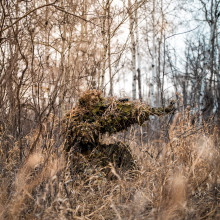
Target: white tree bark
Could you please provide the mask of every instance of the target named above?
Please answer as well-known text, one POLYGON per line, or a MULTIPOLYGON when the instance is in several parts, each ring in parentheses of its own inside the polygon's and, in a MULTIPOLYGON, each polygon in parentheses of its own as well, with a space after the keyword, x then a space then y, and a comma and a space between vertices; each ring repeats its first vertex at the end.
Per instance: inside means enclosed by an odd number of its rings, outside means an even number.
POLYGON ((155 107, 155 97, 154 86, 155 82, 156 66, 156 47, 155 42, 156 38, 155 21, 155 0, 153 0, 153 9, 152 13, 153 29, 153 43, 152 47, 153 45, 152 58, 152 67, 151 84, 151 106, 154 107, 155 107))
MULTIPOLYGON (((139 100, 142 101, 142 88, 141 71, 141 58, 140 53, 139 40, 138 23, 138 7, 135 11, 135 30, 136 40, 136 44, 137 60, 137 72, 138 88, 139 100)), ((136 1, 136 8, 137 6, 137 0, 136 1)))
POLYGON ((135 100, 136 100, 136 68, 137 70, 136 65, 136 45, 134 33, 134 17, 132 13, 131 6, 131 0, 128 0, 129 15, 130 29, 131 45, 132 62, 131 60, 132 68, 132 99, 135 100))
MULTIPOLYGON (((103 13, 102 31, 102 39, 103 51, 102 58, 103 56, 102 62, 101 79, 101 88, 99 89, 104 90, 105 74, 106 68, 106 60, 108 48, 108 43, 106 37, 106 23, 107 9, 107 5, 109 1, 109 0, 108 1, 106 4, 104 0, 102 1, 102 5, 104 12, 103 10, 104 15, 103 13)), ((104 91, 102 92, 106 93, 104 91)))

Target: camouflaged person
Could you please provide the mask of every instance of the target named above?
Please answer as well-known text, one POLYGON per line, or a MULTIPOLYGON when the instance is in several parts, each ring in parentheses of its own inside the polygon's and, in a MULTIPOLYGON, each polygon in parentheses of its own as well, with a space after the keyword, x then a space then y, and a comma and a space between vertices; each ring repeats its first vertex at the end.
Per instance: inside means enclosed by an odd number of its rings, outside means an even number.
POLYGON ((78 105, 69 112, 66 116, 64 120, 64 129, 66 138, 65 149, 68 152, 72 147, 76 147, 82 153, 87 153, 99 144, 99 135, 107 133, 110 135, 124 130, 130 127, 131 125, 136 124, 142 125, 145 121, 149 120, 149 116, 152 115, 162 116, 171 113, 173 113, 175 109, 173 100, 168 107, 164 108, 152 108, 149 106, 137 101, 130 101, 127 99, 104 98, 101 91, 93 90, 86 91, 79 99, 78 105))

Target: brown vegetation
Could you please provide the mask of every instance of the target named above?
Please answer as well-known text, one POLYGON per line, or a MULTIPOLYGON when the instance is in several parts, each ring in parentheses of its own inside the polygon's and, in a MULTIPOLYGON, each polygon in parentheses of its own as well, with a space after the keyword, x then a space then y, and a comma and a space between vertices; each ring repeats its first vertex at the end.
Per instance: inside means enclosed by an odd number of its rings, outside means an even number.
MULTIPOLYGON (((108 161, 102 166, 90 155, 95 154, 94 150, 89 156, 70 151, 67 158, 62 154, 63 144, 56 148, 59 140, 54 139, 50 149, 44 146, 43 136, 40 137, 35 152, 28 154, 34 138, 34 134, 27 137, 27 147, 25 151, 26 157, 24 162, 20 165, 19 149, 16 145, 6 154, 1 149, 1 168, 0 213, 1 219, 135 219, 139 220, 144 219, 216 219, 220 218, 219 195, 219 174, 220 166, 218 133, 214 128, 210 129, 208 124, 202 126, 192 125, 189 113, 178 114, 168 130, 167 143, 162 135, 159 140, 146 144, 138 145, 139 135, 134 135, 130 129, 127 142, 131 149, 132 154, 135 158, 136 166, 125 170, 115 164, 108 161)), ((113 139, 120 140, 117 136, 103 137, 103 143, 109 144, 113 139)), ((46 144, 52 141, 47 137, 46 144)))
POLYGON ((0 0, 0 219, 8 220, 19 219, 133 219, 219 219, 219 158, 219 132, 214 125, 219 123, 220 113, 220 67, 219 26, 220 16, 218 0, 177 1, 167 0, 104 0, 100 1, 88 0, 9 0, 0 0), (178 112, 173 120, 173 114, 165 114, 173 111, 173 106, 167 103, 175 97, 178 112), (80 98, 85 89, 102 91, 105 96, 98 92, 89 92, 80 98), (124 99, 105 98, 116 94, 124 99), (139 99, 151 105, 151 107, 137 101, 137 94, 139 99), (185 40, 185 50, 181 46, 185 40), (131 97, 133 101, 128 101, 126 97, 131 97), (70 115, 65 114, 71 109, 70 115))

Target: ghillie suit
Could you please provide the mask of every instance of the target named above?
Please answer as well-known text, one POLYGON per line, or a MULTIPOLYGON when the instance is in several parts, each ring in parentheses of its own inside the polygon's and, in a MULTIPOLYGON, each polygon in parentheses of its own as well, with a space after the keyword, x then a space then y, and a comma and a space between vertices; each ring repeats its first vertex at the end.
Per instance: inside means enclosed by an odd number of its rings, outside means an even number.
MULTIPOLYGON (((131 125, 136 124, 142 125, 145 121, 149 120, 150 115, 162 116, 174 112, 174 105, 173 101, 167 108, 152 108, 139 102, 129 101, 127 99, 119 100, 112 98, 103 98, 101 91, 92 90, 84 93, 79 99, 78 105, 71 112, 67 114, 64 120, 65 132, 66 138, 65 149, 68 153, 72 147, 74 151, 79 151, 86 156, 95 150, 109 158, 110 162, 112 162, 114 152, 125 157, 129 160, 132 160, 132 156, 130 152, 129 147, 121 144, 117 145, 119 149, 116 150, 116 145, 104 145, 100 144, 99 139, 100 134, 108 133, 110 135, 124 130, 130 127, 131 125)), ((118 162, 119 167, 124 162, 118 162)))

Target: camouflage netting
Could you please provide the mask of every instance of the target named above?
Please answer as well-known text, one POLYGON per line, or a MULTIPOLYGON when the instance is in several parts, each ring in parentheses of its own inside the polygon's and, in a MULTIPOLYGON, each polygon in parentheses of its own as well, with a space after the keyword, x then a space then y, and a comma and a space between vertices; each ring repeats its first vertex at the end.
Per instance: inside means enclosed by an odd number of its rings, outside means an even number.
MULTIPOLYGON (((149 116, 152 115, 160 116, 168 114, 174 112, 174 103, 171 103, 168 107, 164 108, 151 108, 151 107, 139 102, 129 101, 125 99, 123 100, 111 98, 103 98, 101 91, 92 90, 84 93, 80 98, 77 106, 71 112, 67 114, 64 120, 65 131, 66 139, 65 150, 68 152, 73 147, 77 149, 82 153, 86 153, 86 154, 98 146, 101 150, 99 139, 99 135, 107 133, 110 135, 124 130, 130 127, 131 125, 136 124, 142 125, 145 121, 149 120, 149 116)), ((103 149, 106 149, 108 147, 103 145, 103 149)))

